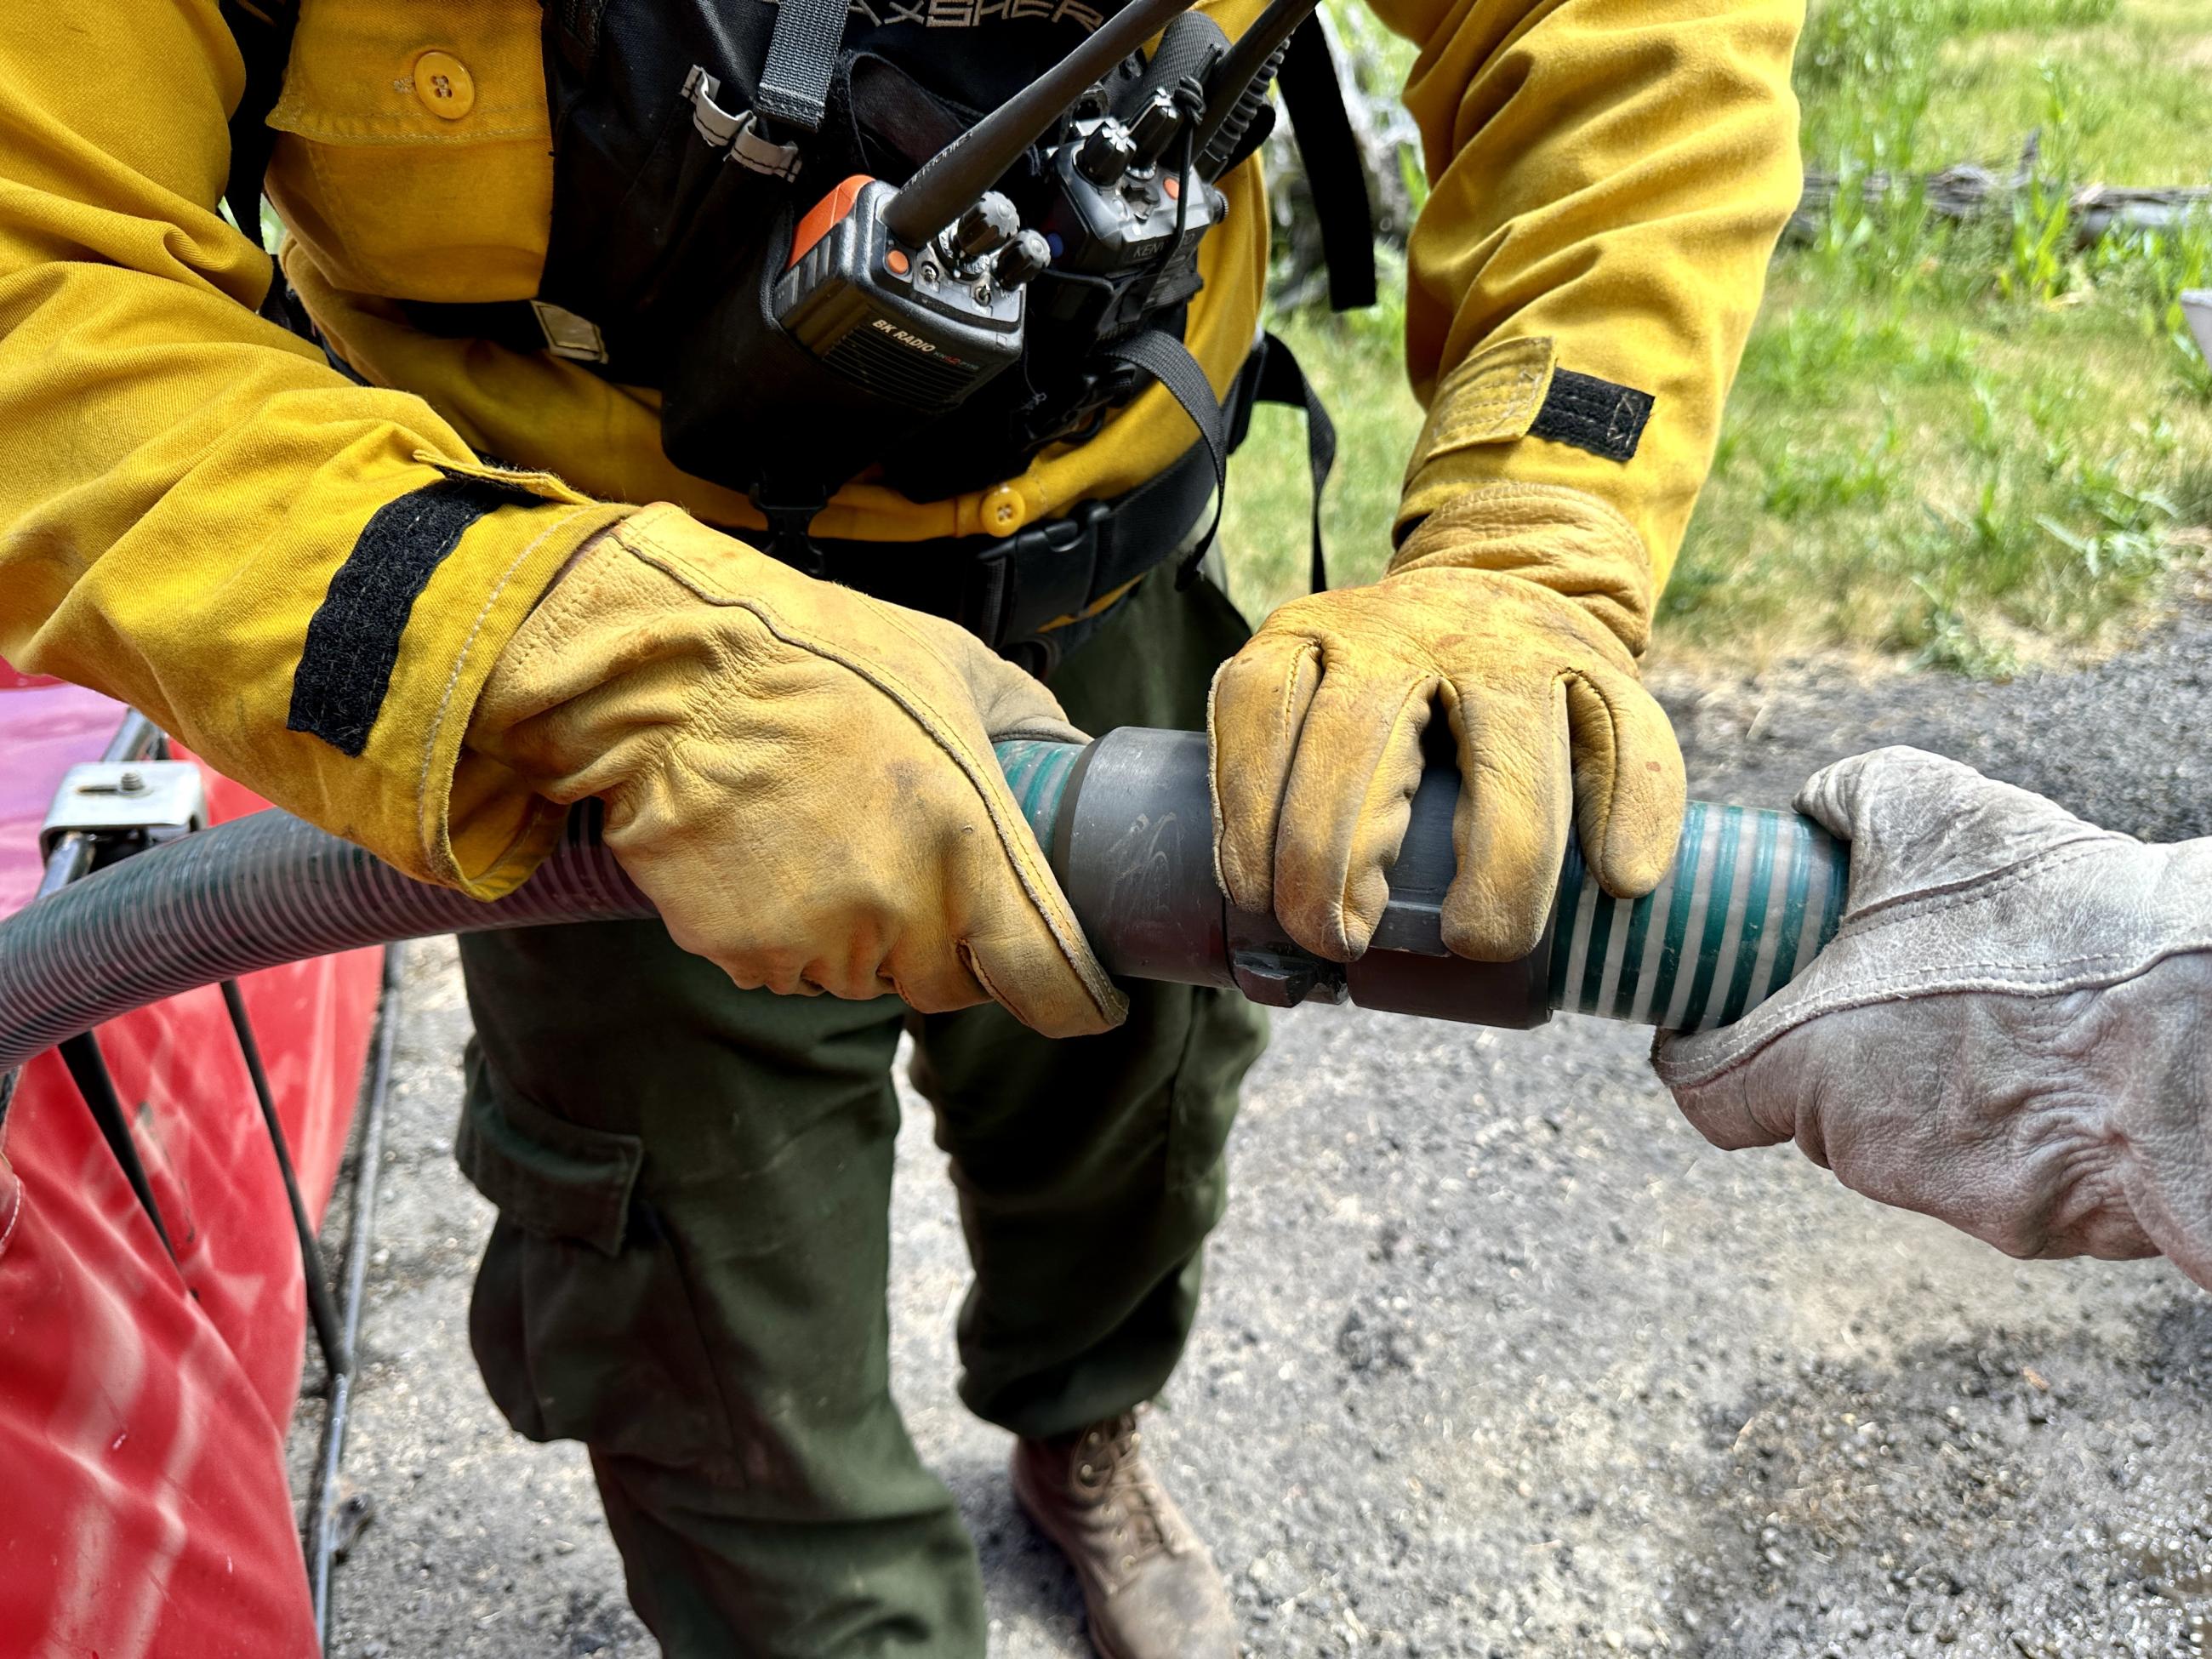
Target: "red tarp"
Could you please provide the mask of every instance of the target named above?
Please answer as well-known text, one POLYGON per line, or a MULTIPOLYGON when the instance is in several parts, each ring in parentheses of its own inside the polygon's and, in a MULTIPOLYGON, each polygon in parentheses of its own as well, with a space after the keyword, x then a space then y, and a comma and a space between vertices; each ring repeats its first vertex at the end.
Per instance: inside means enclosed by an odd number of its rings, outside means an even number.
MULTIPOLYGON (((305 1310, 299 1255, 279 1176, 219 994, 210 987, 109 1024, 99 1036, 179 1256, 172 1265, 57 1054, 46 1053, 26 1067, 0 1136, 0 1659, 106 1659, 307 1656, 316 1650, 283 1449, 301 1369, 305 1310)), ((311 1213, 320 1216, 341 1159, 374 1015, 379 953, 362 951, 251 975, 242 986, 311 1213)), ((36 885, 36 827, 66 766, 97 757, 122 716, 117 705, 73 687, 32 683, 0 663, 0 915, 19 908, 36 885)), ((210 808, 217 821, 259 808, 258 798, 210 773, 210 808)))

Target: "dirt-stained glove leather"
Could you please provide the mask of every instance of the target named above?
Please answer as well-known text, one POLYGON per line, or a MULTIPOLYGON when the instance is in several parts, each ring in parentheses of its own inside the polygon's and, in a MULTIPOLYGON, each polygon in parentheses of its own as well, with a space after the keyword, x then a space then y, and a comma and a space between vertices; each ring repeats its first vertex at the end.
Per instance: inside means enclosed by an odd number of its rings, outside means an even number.
POLYGON ((2018 1257, 2169 1255, 2197 1281, 2212 1286, 2212 1113, 2206 1109, 2212 1033, 2212 841, 2151 846, 2083 822, 2045 799, 1923 751, 1893 747, 1832 765, 1806 783, 1796 805, 1852 844, 1849 900, 1841 931, 1804 975, 1735 1024, 1660 1043, 1656 1066, 1690 1121, 1715 1145, 1731 1149, 1792 1139, 1862 1194, 1939 1218, 2018 1257))
POLYGON ((626 519, 585 551, 519 630, 489 679, 470 731, 470 747, 513 769, 552 804, 603 799, 605 840, 684 947, 718 963, 740 987, 865 998, 893 992, 925 1012, 956 1009, 993 997, 1032 1028, 1055 1036, 1095 1033, 1117 1023, 1126 1006, 1093 957, 994 759, 993 740, 1014 736, 1079 740, 1048 691, 955 625, 798 573, 663 504, 626 519))
POLYGON ((1313 595, 1279 608, 1214 680, 1210 712, 1218 872, 1224 890, 1240 908, 1273 911, 1298 945, 1335 961, 1359 956, 1378 922, 1423 765, 1423 734, 1437 707, 1449 721, 1462 782, 1454 820, 1459 869, 1442 909, 1443 939, 1454 952, 1483 960, 1512 960, 1535 947, 1552 902, 1571 820, 1589 866, 1607 891, 1627 897, 1649 892, 1672 859, 1685 804, 1683 766, 1667 717, 1637 679, 1653 598, 1649 556, 1625 520, 1596 498, 1560 487, 1506 483, 1474 490, 1422 521, 1376 585, 1313 595))

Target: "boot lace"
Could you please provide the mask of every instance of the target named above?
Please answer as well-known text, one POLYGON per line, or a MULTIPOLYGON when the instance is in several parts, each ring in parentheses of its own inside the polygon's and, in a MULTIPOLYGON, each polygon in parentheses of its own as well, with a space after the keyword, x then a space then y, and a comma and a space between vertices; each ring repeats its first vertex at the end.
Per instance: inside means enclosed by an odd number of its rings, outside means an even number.
POLYGON ((1156 1554, 1176 1553, 1181 1538, 1169 1515, 1166 1499, 1141 1454, 1142 1435, 1134 1413, 1127 1413, 1094 1425, 1082 1434, 1076 1449, 1075 1483, 1087 1492, 1103 1494, 1101 1516, 1110 1525, 1121 1570, 1127 1572, 1156 1554))

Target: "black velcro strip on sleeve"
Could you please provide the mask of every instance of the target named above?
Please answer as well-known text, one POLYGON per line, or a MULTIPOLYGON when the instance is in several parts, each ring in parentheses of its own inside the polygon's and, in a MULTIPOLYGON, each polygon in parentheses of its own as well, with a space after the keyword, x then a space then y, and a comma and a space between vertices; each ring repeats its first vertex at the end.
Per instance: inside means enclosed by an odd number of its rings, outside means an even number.
POLYGON ((308 623, 288 717, 288 728, 319 738, 348 756, 360 756, 385 701, 401 639, 415 603, 470 525, 497 507, 529 495, 483 480, 446 478, 384 503, 368 521, 347 558, 332 577, 322 603, 308 623))
POLYGON ((1528 428, 1529 435, 1569 444, 1608 459, 1626 462, 1634 456, 1655 403, 1652 394, 1560 368, 1555 369, 1545 402, 1528 428))

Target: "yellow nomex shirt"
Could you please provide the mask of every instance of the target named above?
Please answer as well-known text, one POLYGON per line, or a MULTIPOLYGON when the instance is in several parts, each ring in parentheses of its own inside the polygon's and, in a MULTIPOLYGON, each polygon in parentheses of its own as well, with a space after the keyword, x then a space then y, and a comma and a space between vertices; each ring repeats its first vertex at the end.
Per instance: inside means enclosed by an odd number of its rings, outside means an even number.
MULTIPOLYGON (((243 67, 213 0, 90 0, 73 7, 9 6, 0 36, 0 655, 124 698, 276 803, 355 840, 410 872, 491 896, 528 873, 527 791, 461 742, 489 668, 546 585, 582 542, 646 501, 671 500, 717 525, 757 523, 740 497, 675 470, 659 452, 654 396, 547 356, 428 336, 408 325, 398 303, 531 298, 547 243, 552 176, 537 0, 317 0, 305 8, 278 106, 269 194, 287 228, 285 269, 356 385, 307 344, 259 316, 270 264, 217 210, 243 67)), ((1504 480, 1571 485, 1618 508, 1662 579, 1710 460, 1720 410, 1773 240, 1799 190, 1788 66, 1802 8, 1794 0, 1376 0, 1383 21, 1422 48, 1407 89, 1434 186, 1409 245, 1408 364, 1431 413, 1407 471, 1403 526, 1474 485, 1504 480), (1648 394, 1649 422, 1626 461, 1531 433, 1562 372, 1648 394)), ((1050 453, 995 489, 921 506, 866 483, 848 487, 815 523, 821 536, 896 540, 1009 532, 1149 478, 1188 446, 1188 424, 1155 387, 1080 448, 1050 453)), ((1254 339, 1266 259, 1266 212, 1255 164, 1223 180, 1229 211, 1206 241, 1186 339, 1218 392, 1254 339)), ((1206 8, 1232 36, 1260 8, 1239 0, 1206 8)))

